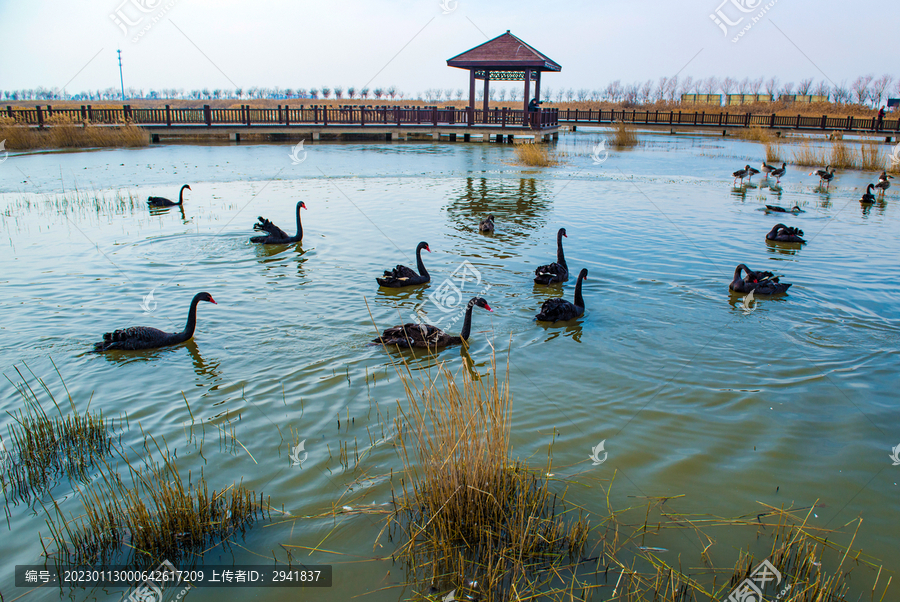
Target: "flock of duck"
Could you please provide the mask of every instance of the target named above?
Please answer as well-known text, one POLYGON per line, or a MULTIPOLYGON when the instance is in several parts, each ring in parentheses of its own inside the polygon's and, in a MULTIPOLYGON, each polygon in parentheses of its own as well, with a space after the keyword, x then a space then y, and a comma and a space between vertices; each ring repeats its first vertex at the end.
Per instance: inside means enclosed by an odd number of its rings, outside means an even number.
MULTIPOLYGON (((179 344, 192 338, 195 329, 197 307, 200 301, 217 304, 208 292, 200 292, 192 299, 185 328, 182 332, 170 333, 149 327, 130 327, 103 334, 103 340, 94 344, 94 351, 131 350, 151 349, 179 344)), ((475 296, 467 304, 463 326, 459 336, 452 336, 437 327, 428 324, 410 323, 386 329, 373 343, 404 348, 434 348, 463 343, 470 335, 473 308, 477 307, 492 311, 486 300, 475 296)), ((734 293, 770 296, 786 293, 791 284, 781 282, 779 277, 768 271, 754 271, 740 263, 728 288, 734 293)), ((577 278, 573 301, 557 298, 545 300, 534 320, 554 323, 571 320, 584 315, 585 303, 582 294, 582 282, 587 279, 588 269, 581 269, 577 278)), ((385 271, 376 281, 380 287, 396 288, 418 286, 429 283, 431 279, 421 257, 422 250, 431 251, 428 243, 423 241, 416 247, 417 270, 401 265, 385 271)), ((301 200, 296 206, 296 234, 290 235, 266 218, 260 217, 252 229, 264 234, 250 238, 252 244, 290 244, 300 242, 304 236, 300 211, 307 208, 301 200)), ((565 228, 559 228, 557 235, 557 261, 535 269, 534 283, 541 285, 555 285, 569 280, 569 269, 564 255, 562 239, 567 236, 565 228)), ((766 235, 766 241, 793 244, 805 244, 803 230, 778 223, 766 235)), ((767 179, 771 174, 778 181, 786 174, 786 163, 779 168, 763 163, 760 170, 747 166, 733 173, 736 182, 763 172, 767 179)), ((870 204, 875 202, 874 188, 881 194, 890 187, 889 176, 883 171, 877 184, 869 184, 859 203, 870 204)), ((178 203, 162 197, 148 197, 148 205, 153 208, 183 206, 184 190, 191 190, 188 184, 180 189, 178 203)), ((834 169, 830 165, 809 175, 817 175, 827 186, 834 177, 834 169)), ((490 215, 479 222, 479 232, 490 234, 495 231, 494 216, 490 215)), ((767 211, 798 213, 803 211, 797 206, 790 210, 767 204, 767 211)))

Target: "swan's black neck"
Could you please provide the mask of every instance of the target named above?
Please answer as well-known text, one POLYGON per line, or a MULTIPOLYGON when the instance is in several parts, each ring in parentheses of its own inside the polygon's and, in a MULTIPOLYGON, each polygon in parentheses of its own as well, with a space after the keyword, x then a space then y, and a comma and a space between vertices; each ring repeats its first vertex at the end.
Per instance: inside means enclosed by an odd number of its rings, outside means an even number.
POLYGON ((181 333, 175 334, 179 341, 185 341, 191 339, 194 333, 196 324, 196 317, 197 307, 200 300, 198 295, 193 298, 190 306, 186 325, 184 331, 181 333))
POLYGON ((474 298, 467 304, 466 314, 465 312, 464 323, 460 335, 461 340, 466 341, 470 335, 472 315, 473 309, 475 305, 474 298))
POLYGON ((426 247, 419 245, 416 250, 417 266, 417 270, 421 276, 428 276, 428 273, 426 269, 422 260, 421 253, 422 249, 426 247))
POLYGON ((773 237, 777 235, 780 229, 787 229, 787 227, 783 224, 778 223, 774 226, 768 235, 773 237))
POLYGON ((576 284, 574 296, 574 304, 578 307, 585 307, 584 301, 582 295, 582 282, 584 278, 583 274, 579 274, 576 284))
POLYGON ((297 205, 296 212, 297 213, 296 218, 297 233, 294 237, 294 240, 298 241, 302 240, 303 230, 301 220, 301 211, 302 207, 297 205))
POLYGON ((182 205, 183 203, 183 194, 185 189, 188 188, 188 185, 184 185, 181 189, 179 195, 179 200, 178 205, 182 205))
POLYGON ((557 237, 558 241, 557 263, 563 266, 568 267, 565 260, 562 242, 563 234, 560 232, 557 237))
POLYGON ((753 273, 747 266, 743 264, 739 264, 735 270, 734 277, 734 281, 738 281, 741 280, 741 270, 747 270, 748 275, 753 273))

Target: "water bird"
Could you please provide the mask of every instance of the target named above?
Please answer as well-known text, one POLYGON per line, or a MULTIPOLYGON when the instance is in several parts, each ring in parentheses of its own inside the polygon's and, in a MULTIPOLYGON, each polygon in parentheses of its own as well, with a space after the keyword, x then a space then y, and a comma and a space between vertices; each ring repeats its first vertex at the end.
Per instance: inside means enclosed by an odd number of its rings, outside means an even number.
POLYGON ((748 181, 752 180, 752 176, 757 174, 761 172, 758 170, 747 165, 745 169, 747 170, 747 173, 748 181))
POLYGON ((796 203, 792 208, 788 209, 779 206, 766 204, 768 205, 765 206, 767 211, 783 213, 791 213, 796 214, 805 212, 796 203))
POLYGON ((422 241, 417 245, 416 252, 416 256, 418 273, 407 267, 402 265, 398 265, 392 270, 385 270, 382 278, 377 276, 376 280, 380 286, 386 287, 397 288, 428 283, 430 280, 430 276, 423 263, 421 256, 422 249, 431 252, 427 242, 422 241))
POLYGON ((830 181, 834 178, 834 170, 829 164, 824 170, 820 169, 814 172, 812 172, 808 175, 818 175, 820 179, 820 184, 825 181, 826 187, 830 185, 830 181))
POLYGON ((783 163, 781 168, 773 169, 771 173, 776 179, 776 183, 780 183, 780 177, 784 176, 786 172, 786 163, 783 163))
POLYGON ((746 165, 743 169, 733 172, 735 182, 739 177, 743 185, 743 179, 747 177, 750 172, 749 170, 751 169, 749 165, 746 165))
POLYGON ((873 186, 879 190, 879 194, 883 194, 890 186, 889 179, 893 179, 893 176, 888 175, 885 170, 881 172, 878 183, 873 186))
POLYGON ((568 270, 563 250, 562 242, 562 238, 567 236, 565 228, 560 228, 557 234, 557 243, 558 247, 557 256, 557 261, 548 265, 540 266, 535 270, 535 275, 534 282, 538 284, 551 284, 563 282, 568 279, 568 270))
POLYGON ((766 240, 778 242, 799 243, 803 243, 807 242, 801 237, 805 234, 801 229, 787 226, 780 223, 774 226, 766 235, 766 240))
POLYGON ((296 204, 296 216, 297 234, 294 236, 290 236, 270 221, 260 216, 257 223, 252 226, 255 231, 267 232, 266 236, 255 236, 250 239, 250 243, 275 244, 286 244, 298 242, 302 241, 303 232, 301 220, 300 210, 306 208, 305 203, 301 201, 296 204))
POLYGON ((870 183, 867 187, 866 191, 858 201, 862 204, 871 204, 875 203, 875 195, 871 193, 875 186, 875 185, 870 183))
POLYGON ((184 331, 177 333, 168 333, 152 327, 131 327, 103 334, 103 341, 94 344, 94 352, 100 352, 114 350, 140 350, 157 348, 179 344, 192 338, 196 324, 196 315, 198 303, 202 301, 218 304, 208 292, 200 292, 193 297, 188 314, 187 322, 184 331))
POLYGON ((768 178, 769 174, 775 170, 776 169, 774 166, 768 165, 764 160, 761 164, 761 169, 764 174, 765 172, 765 177, 768 178))
POLYGON ((452 336, 437 327, 428 324, 410 323, 386 329, 379 338, 373 339, 372 343, 382 343, 388 346, 396 346, 402 348, 432 348, 458 344, 461 344, 469 338, 471 328, 472 310, 476 306, 492 311, 486 300, 479 297, 473 297, 468 303, 460 336, 452 336))
POLYGON ((748 293, 752 291, 756 295, 773 295, 786 293, 791 284, 779 283, 779 277, 774 276, 773 272, 755 272, 751 270, 744 264, 739 264, 735 270, 733 280, 729 286, 730 290, 736 293, 748 293), (747 276, 742 279, 741 274, 742 270, 747 271, 747 276))
POLYGON ((183 202, 184 189, 191 190, 190 185, 185 185, 181 187, 179 195, 179 201, 176 203, 166 198, 150 196, 147 201, 148 205, 152 207, 160 207, 181 206, 183 202))
POLYGON ((567 321, 582 316, 585 310, 585 304, 582 295, 582 281, 587 279, 588 269, 582 269, 579 273, 575 289, 574 298, 574 303, 561 298, 548 299, 543 303, 540 311, 536 316, 535 320, 550 322, 567 321))
POLYGON ((495 229, 494 222, 494 215, 490 215, 479 223, 479 231, 487 233, 493 233, 495 229))

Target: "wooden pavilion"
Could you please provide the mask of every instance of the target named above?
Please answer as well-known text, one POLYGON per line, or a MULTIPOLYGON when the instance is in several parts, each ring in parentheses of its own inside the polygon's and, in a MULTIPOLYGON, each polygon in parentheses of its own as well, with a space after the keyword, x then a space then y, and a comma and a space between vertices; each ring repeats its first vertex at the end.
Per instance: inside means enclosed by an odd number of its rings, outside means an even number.
POLYGON ((531 98, 531 81, 535 82, 534 98, 540 101, 541 73, 545 71, 561 72, 560 65, 519 38, 507 32, 484 43, 447 60, 448 66, 469 70, 469 125, 473 125, 475 109, 476 80, 484 80, 483 111, 483 119, 487 120, 489 113, 490 81, 524 81, 523 111, 528 115, 528 105, 531 98))

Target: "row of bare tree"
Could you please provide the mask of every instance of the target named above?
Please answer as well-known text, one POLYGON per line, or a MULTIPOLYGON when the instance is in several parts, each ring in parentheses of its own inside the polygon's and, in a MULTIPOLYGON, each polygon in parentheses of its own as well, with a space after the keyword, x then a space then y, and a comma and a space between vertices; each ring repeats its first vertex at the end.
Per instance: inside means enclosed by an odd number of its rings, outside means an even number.
MULTIPOLYGON (((628 84, 616 79, 603 89, 543 88, 543 99, 556 102, 593 101, 622 102, 636 105, 662 101, 678 101, 683 94, 761 94, 763 90, 774 98, 784 95, 817 95, 837 103, 854 103, 878 107, 893 90, 900 96, 900 81, 887 73, 877 78, 873 75, 860 76, 850 83, 846 80, 836 83, 825 81, 816 82, 811 78, 802 79, 796 85, 793 81, 782 84, 778 77, 737 80, 731 77, 660 77, 655 83, 652 79, 628 84)), ((124 95, 128 99, 185 99, 200 100, 223 99, 354 99, 399 100, 410 98, 432 102, 462 100, 464 89, 428 89, 413 96, 407 96, 395 86, 374 89, 337 86, 323 88, 268 88, 258 87, 230 89, 152 89, 146 96, 143 89, 127 88, 124 95)), ((0 91, 0 98, 9 101, 42 100, 122 100, 121 89, 111 88, 69 95, 58 88, 38 88, 34 89, 0 91)), ((510 88, 494 84, 489 91, 489 100, 520 101, 524 91, 517 85, 510 88)), ((483 100, 483 90, 479 89, 477 99, 483 100)))

